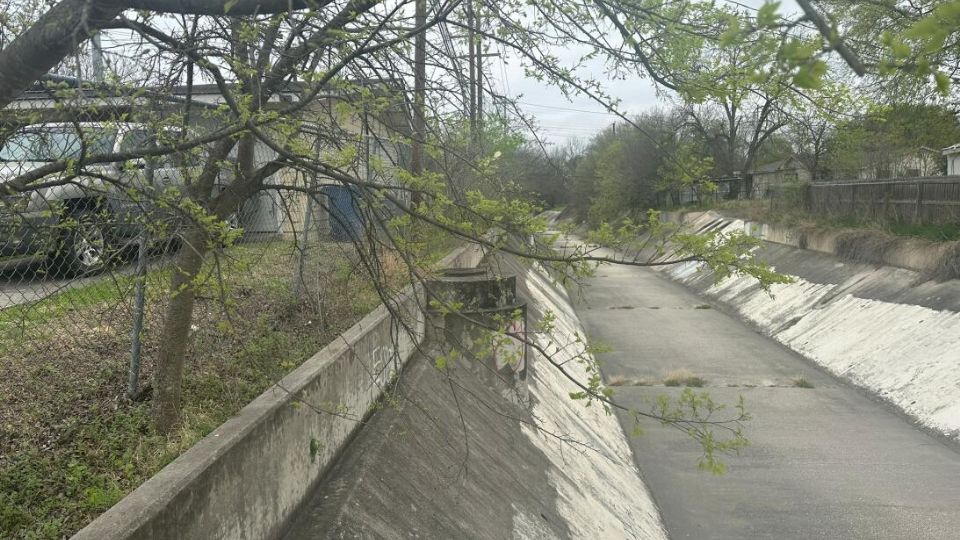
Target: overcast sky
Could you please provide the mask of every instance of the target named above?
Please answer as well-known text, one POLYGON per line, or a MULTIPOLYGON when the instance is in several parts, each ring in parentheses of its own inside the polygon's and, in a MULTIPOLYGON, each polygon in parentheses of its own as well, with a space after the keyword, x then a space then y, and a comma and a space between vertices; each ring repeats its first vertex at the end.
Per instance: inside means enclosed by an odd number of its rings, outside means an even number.
MULTIPOLYGON (((521 108, 529 115, 535 116, 546 138, 553 144, 563 144, 573 138, 589 139, 592 135, 614 122, 618 117, 604 111, 602 106, 586 97, 565 98, 560 91, 545 84, 525 77, 519 62, 507 60, 508 66, 498 60, 490 62, 489 69, 486 75, 499 90, 513 96, 521 94, 521 108)), ((634 76, 623 80, 606 81, 606 92, 621 100, 621 111, 631 114, 636 114, 655 107, 669 105, 665 98, 657 96, 655 89, 649 80, 634 76)), ((595 77, 602 80, 604 76, 603 61, 598 59, 591 63, 582 75, 595 77)), ((793 0, 783 0, 779 11, 783 14, 791 14, 799 10, 793 0)), ((764 4, 764 0, 742 0, 735 3, 756 8, 764 4)), ((560 52, 560 56, 576 60, 572 54, 560 52)))
MULTIPOLYGON (((501 58, 486 59, 485 74, 488 83, 493 85, 498 93, 512 97, 519 97, 520 106, 528 116, 534 116, 548 143, 561 145, 574 138, 586 140, 618 119, 616 115, 605 111, 601 105, 586 96, 572 96, 569 100, 557 89, 543 82, 526 78, 519 59, 501 58)), ((658 106, 670 105, 665 96, 658 97, 650 80, 631 75, 625 79, 605 81, 605 92, 620 100, 620 110, 631 116, 658 106)), ((130 32, 112 31, 104 34, 104 47, 107 52, 114 52, 114 46, 122 49, 126 44, 138 41, 130 32)), ((598 58, 593 60, 579 73, 581 77, 602 80, 606 79, 603 59, 598 58)), ((570 49, 551 51, 571 65, 578 60, 580 54, 570 49)), ((754 9, 764 4, 765 0, 717 0, 754 9)), ((780 12, 785 15, 791 15, 799 11, 794 0, 782 0, 780 12)))

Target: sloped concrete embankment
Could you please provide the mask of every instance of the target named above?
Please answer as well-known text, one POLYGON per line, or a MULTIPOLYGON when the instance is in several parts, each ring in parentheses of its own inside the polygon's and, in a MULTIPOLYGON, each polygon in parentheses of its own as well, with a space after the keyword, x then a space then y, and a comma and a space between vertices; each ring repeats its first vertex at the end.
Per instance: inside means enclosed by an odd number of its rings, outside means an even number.
POLYGON ((797 231, 727 218, 712 212, 667 216, 695 230, 746 231, 765 240, 759 255, 779 272, 793 276, 795 283, 774 286, 768 295, 751 278, 733 277, 719 283, 696 262, 662 268, 662 272, 730 308, 776 340, 841 377, 882 397, 926 426, 960 441, 960 280, 937 282, 927 279, 923 270, 934 266, 937 253, 907 242, 888 251, 887 258, 915 269, 847 261, 829 253, 837 247, 826 241, 819 252, 794 246, 807 235, 797 231))
MULTIPOLYGON (((527 365, 528 404, 511 399, 511 392, 476 364, 463 359, 449 363, 444 370, 437 370, 427 357, 415 357, 404 375, 394 405, 376 414, 351 445, 289 530, 286 539, 415 537, 432 538, 618 538, 658 539, 666 537, 658 512, 631 457, 629 446, 616 418, 595 405, 588 408, 568 396, 578 388, 543 358, 535 355, 527 365)), ((556 287, 540 270, 525 268, 508 259, 496 264, 499 273, 518 275, 518 291, 529 304, 531 325, 547 309, 557 316, 556 343, 572 345, 583 332, 564 291, 556 287)), ((569 346, 554 357, 573 378, 587 380, 585 369, 573 358, 576 346, 569 346)))
MULTIPOLYGON (((583 403, 572 400, 569 394, 579 389, 555 366, 551 365, 543 358, 534 358, 534 378, 530 388, 534 404, 532 414, 548 432, 586 443, 593 450, 581 453, 576 446, 554 440, 527 425, 523 425, 525 435, 541 449, 551 462, 549 476, 557 492, 559 511, 566 516, 574 538, 612 538, 621 537, 646 539, 667 538, 658 512, 634 462, 625 434, 615 416, 607 414, 598 406, 585 407, 583 403)), ((549 279, 545 271, 536 267, 524 273, 524 289, 533 307, 532 322, 547 311, 556 316, 556 328, 551 337, 539 337, 540 345, 547 351, 556 351, 558 344, 567 348, 553 355, 553 362, 562 365, 565 372, 578 381, 587 382, 588 375, 583 365, 573 357, 583 350, 570 346, 586 335, 566 292, 549 279)), ((519 274, 524 268, 511 259, 510 266, 519 274)))

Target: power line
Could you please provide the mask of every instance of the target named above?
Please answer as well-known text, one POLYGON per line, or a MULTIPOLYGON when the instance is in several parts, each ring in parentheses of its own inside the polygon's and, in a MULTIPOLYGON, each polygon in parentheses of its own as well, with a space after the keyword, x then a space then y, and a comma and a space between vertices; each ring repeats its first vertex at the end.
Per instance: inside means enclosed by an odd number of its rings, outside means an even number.
POLYGON ((754 12, 758 12, 759 8, 733 0, 724 0, 724 3, 734 5, 754 12))
POLYGON ((538 128, 536 131, 543 133, 547 133, 567 135, 576 135, 591 136, 596 134, 602 131, 606 126, 600 127, 594 130, 568 130, 552 128, 538 128))
MULTIPOLYGON (((736 0, 724 0, 725 3, 739 7, 751 11, 755 13, 759 12, 759 8, 740 2, 736 0)), ((802 22, 798 24, 798 26, 815 31, 819 31, 816 27, 803 22, 802 22)), ((785 21, 789 21, 786 16, 778 14, 778 19, 785 21)))
POLYGON ((596 125, 603 125, 605 126, 610 124, 610 122, 606 122, 602 120, 598 120, 595 122, 576 122, 538 121, 538 125, 542 127, 552 127, 576 129, 589 129, 589 126, 596 125))
POLYGON ((577 112, 591 114, 611 116, 615 116, 619 117, 620 115, 615 113, 598 111, 593 111, 581 109, 547 105, 537 104, 521 101, 517 101, 517 103, 528 106, 570 112, 577 112))

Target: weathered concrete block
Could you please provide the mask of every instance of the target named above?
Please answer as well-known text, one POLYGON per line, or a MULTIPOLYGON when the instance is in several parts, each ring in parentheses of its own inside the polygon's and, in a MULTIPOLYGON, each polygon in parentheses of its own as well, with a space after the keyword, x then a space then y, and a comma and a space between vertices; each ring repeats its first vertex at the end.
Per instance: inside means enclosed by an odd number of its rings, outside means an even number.
POLYGON ((490 385, 502 386, 520 400, 525 400, 529 348, 522 338, 526 333, 526 304, 518 302, 516 289, 517 281, 515 276, 499 276, 486 267, 466 270, 449 269, 427 284, 427 296, 431 299, 429 325, 436 329, 428 331, 439 337, 435 341, 441 357, 465 357, 468 361, 468 367, 490 385))

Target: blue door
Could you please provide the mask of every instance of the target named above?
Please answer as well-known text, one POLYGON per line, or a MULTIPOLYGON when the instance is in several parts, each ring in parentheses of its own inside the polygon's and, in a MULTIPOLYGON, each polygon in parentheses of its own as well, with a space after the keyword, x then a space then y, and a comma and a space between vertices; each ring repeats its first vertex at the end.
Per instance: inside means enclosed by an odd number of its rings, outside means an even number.
POLYGON ((363 227, 363 222, 360 210, 358 189, 356 186, 328 185, 321 188, 321 193, 327 197, 329 214, 329 222, 332 239, 336 241, 355 241, 360 239, 363 227))

